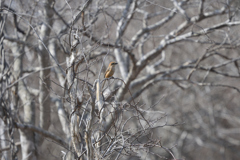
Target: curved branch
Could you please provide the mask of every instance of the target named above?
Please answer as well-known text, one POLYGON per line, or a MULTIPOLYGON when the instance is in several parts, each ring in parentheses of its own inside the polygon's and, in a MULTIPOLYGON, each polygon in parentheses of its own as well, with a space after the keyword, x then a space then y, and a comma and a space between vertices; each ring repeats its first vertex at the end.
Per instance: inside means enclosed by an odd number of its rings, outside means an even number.
POLYGON ((61 146, 67 149, 69 149, 69 147, 68 143, 67 143, 60 137, 40 128, 33 125, 27 124, 25 124, 15 123, 16 128, 23 130, 30 130, 40 134, 41 135, 45 137, 47 137, 51 139, 60 144, 61 144, 61 146))

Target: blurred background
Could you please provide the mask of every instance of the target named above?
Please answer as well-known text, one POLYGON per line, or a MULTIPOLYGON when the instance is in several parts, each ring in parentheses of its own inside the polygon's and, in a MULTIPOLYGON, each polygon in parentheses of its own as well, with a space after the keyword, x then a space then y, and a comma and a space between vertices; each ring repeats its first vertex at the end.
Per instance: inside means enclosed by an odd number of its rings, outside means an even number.
POLYGON ((239 106, 240 102, 239 37, 240 18, 239 14, 240 0, 234 0, 118 0, 46 0, 42 1, 34 0, 1 0, 0 17, 0 73, 1 102, 0 109, 0 155, 2 160, 13 159, 129 159, 174 159, 197 160, 207 159, 230 160, 240 159, 240 110, 239 106), (102 83, 104 73, 111 61, 117 62, 114 78, 108 80, 100 92, 97 83, 102 83))

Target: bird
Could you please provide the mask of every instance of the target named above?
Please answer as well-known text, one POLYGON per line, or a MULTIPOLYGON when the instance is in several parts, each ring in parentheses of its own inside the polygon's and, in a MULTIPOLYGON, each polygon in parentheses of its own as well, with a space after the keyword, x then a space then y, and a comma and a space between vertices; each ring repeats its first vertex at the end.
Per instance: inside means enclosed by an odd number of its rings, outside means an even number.
MULTIPOLYGON (((106 71, 104 75, 104 78, 108 78, 112 77, 115 71, 115 65, 119 64, 115 62, 110 62, 106 71)), ((104 82, 102 88, 104 87, 105 81, 104 82)))

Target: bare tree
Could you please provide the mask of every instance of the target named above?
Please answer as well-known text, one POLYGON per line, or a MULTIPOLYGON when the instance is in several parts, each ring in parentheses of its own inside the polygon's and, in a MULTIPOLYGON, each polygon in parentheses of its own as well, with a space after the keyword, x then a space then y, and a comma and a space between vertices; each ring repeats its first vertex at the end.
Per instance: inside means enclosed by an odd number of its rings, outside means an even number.
POLYGON ((239 105, 239 44, 239 1, 235 0, 208 1, 174 0, 169 1, 149 0, 96 0, 68 1, 64 0, 56 1, 51 0, 37 1, 6 1, 2 0, 0 11, 0 50, 1 54, 0 95, 0 123, 1 143, 0 154, 2 159, 89 159, 220 159, 239 159, 240 155, 236 152, 240 147, 239 130, 240 116, 239 105), (111 61, 115 61, 119 64, 112 78, 103 78, 106 67, 111 61), (106 85, 102 87, 104 81, 106 85))

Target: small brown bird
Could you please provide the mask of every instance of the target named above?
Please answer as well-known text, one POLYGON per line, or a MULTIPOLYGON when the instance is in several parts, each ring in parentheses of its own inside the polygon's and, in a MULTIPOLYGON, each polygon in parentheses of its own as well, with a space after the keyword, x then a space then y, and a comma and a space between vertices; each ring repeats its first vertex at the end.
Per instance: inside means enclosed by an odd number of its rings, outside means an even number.
MULTIPOLYGON (((115 71, 115 65, 119 64, 115 62, 110 62, 110 63, 104 75, 104 78, 108 78, 112 77, 115 71)), ((106 80, 105 80, 102 87, 103 89, 106 80)))

